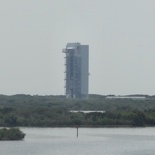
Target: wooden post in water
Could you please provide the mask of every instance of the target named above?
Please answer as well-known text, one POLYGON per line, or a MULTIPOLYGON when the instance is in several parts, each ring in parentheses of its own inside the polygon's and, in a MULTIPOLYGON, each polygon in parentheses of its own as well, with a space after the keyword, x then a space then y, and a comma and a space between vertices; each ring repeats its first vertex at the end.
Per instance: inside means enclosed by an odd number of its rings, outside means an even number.
POLYGON ((78 125, 76 126, 77 132, 77 138, 78 136, 78 125))

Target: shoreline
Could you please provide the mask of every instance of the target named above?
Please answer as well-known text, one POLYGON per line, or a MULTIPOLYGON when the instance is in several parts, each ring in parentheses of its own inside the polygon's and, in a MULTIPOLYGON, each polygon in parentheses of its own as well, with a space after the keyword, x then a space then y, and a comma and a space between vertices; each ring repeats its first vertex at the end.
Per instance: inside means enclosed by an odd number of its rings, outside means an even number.
MULTIPOLYGON (((142 128, 151 127, 155 127, 155 126, 138 126, 124 125, 113 125, 99 126, 82 126, 78 125, 78 129, 79 128, 142 128)), ((77 126, 77 125, 73 126, 17 126, 13 127, 5 126, 6 127, 2 126, 0 128, 0 129, 5 128, 76 128, 77 126)))

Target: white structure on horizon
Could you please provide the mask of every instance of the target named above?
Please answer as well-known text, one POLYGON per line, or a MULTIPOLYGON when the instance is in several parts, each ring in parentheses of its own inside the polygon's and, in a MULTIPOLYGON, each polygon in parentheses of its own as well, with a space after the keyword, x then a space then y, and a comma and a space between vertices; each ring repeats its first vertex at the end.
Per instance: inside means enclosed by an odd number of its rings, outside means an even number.
POLYGON ((147 98, 143 96, 108 96, 104 98, 109 99, 126 99, 139 100, 145 100, 147 98))
POLYGON ((85 110, 87 111, 83 110, 76 111, 74 110, 70 110, 71 113, 86 113, 84 114, 91 113, 106 113, 106 111, 96 111, 98 110, 91 111, 85 110))
POLYGON ((65 50, 64 48, 62 52, 66 54, 65 59, 65 93, 67 98, 81 98, 86 99, 90 96, 88 96, 89 78, 89 46, 87 45, 82 45, 79 43, 67 43, 65 50))

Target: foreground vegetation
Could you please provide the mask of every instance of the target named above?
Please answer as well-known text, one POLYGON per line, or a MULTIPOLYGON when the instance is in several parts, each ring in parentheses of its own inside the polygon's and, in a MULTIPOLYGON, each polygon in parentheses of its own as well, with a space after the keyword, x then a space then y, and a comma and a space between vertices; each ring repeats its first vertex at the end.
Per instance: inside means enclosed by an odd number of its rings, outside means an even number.
POLYGON ((25 134, 17 128, 13 128, 7 129, 8 128, 4 128, 0 129, 0 140, 22 140, 25 136, 25 134))
POLYGON ((3 127, 29 126, 36 127, 52 127, 73 126, 77 125, 89 127, 108 126, 155 126, 155 96, 145 96, 148 98, 145 100, 120 99, 112 99, 110 100, 105 98, 105 96, 95 95, 90 95, 90 100, 77 100, 67 99, 63 96, 42 96, 18 95, 10 96, 0 95, 0 126, 3 127), (71 113, 70 110, 101 110, 106 112, 104 113, 90 113, 86 114, 82 113, 71 113))

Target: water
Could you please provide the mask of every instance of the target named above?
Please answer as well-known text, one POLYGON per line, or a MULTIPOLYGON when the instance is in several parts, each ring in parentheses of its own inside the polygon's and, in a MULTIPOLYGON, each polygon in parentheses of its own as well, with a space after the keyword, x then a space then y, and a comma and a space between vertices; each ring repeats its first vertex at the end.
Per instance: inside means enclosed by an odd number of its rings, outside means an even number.
POLYGON ((76 137, 76 128, 19 128, 26 133, 26 138, 22 141, 0 141, 0 155, 153 155, 155 151, 155 128, 79 128, 79 138, 76 137))

